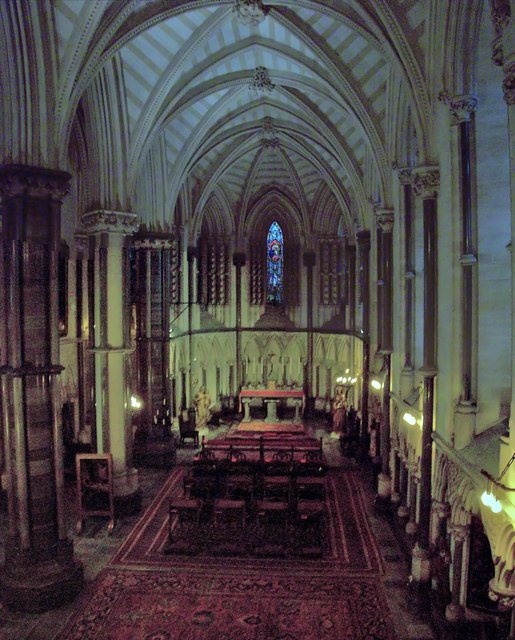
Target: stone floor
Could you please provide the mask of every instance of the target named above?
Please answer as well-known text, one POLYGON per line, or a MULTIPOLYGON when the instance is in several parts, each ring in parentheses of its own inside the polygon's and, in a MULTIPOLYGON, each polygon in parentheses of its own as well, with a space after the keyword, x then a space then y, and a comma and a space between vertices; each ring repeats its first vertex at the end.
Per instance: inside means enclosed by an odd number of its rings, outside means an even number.
MULTIPOLYGON (((329 465, 353 467, 360 471, 367 499, 369 521, 383 555, 385 573, 381 578, 384 585, 388 604, 395 622, 397 640, 432 640, 436 638, 428 624, 417 618, 407 603, 408 563, 392 531, 383 518, 374 513, 372 475, 366 465, 359 465, 355 460, 341 457, 338 439, 327 432, 324 424, 311 423, 315 436, 323 438, 323 448, 329 465)), ((76 556, 83 562, 86 582, 92 581, 105 565, 137 521, 138 516, 125 517, 118 521, 112 536, 107 535, 107 519, 89 519, 81 536, 74 534, 75 514, 73 481, 69 479, 67 486, 69 534, 73 539, 76 556)), ((15 613, 6 610, 0 606, 0 640, 51 640, 63 625, 75 608, 72 603, 55 610, 40 615, 15 613)), ((168 470, 140 469, 140 484, 144 509, 149 504, 168 474, 168 470)), ((0 561, 3 561, 3 542, 6 530, 6 513, 0 510, 0 561)), ((177 463, 188 462, 194 453, 193 447, 178 448, 177 463)), ((222 434, 228 429, 228 424, 218 428, 200 431, 208 440, 222 434)))

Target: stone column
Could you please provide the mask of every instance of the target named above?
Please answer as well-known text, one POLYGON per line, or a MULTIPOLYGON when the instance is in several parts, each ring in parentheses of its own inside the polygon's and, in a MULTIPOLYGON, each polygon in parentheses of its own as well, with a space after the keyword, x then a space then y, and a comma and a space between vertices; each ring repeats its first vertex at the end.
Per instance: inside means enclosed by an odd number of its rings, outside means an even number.
POLYGON ((370 337, 369 333, 370 325, 370 293, 369 289, 370 265, 370 249, 371 243, 369 230, 362 230, 357 233, 357 242, 359 253, 360 287, 360 292, 362 307, 363 356, 363 380, 361 410, 362 414, 360 439, 362 443, 368 431, 368 413, 369 391, 370 363, 370 337))
POLYGON ((469 442, 471 434, 475 433, 475 418, 477 411, 475 398, 476 378, 476 357, 474 345, 474 335, 477 322, 477 310, 475 304, 477 283, 477 252, 474 234, 472 197, 471 144, 471 127, 474 113, 477 107, 477 97, 472 95, 462 95, 453 97, 443 94, 440 98, 450 107, 452 131, 459 156, 459 176, 461 220, 460 246, 461 282, 461 392, 455 411, 454 445, 459 449, 469 442))
POLYGON ((101 210, 84 213, 81 219, 82 227, 92 236, 94 244, 94 346, 91 350, 95 359, 96 440, 98 453, 109 452, 113 455, 115 500, 119 511, 132 511, 139 508, 138 475, 132 461, 132 433, 130 400, 129 357, 133 350, 130 341, 130 330, 128 238, 139 226, 137 215, 133 213, 101 210))
POLYGON ((348 244, 346 248, 346 253, 348 269, 348 303, 349 315, 348 326, 351 331, 355 331, 356 327, 356 246, 348 244))
POLYGON ((3 361, 0 365, 7 484, 8 528, 5 543, 5 562, 0 578, 0 592, 3 603, 13 609, 38 612, 58 606, 74 598, 82 587, 83 579, 82 565, 74 558, 72 542, 67 538, 63 470, 63 437, 61 427, 61 406, 58 322, 57 267, 60 242, 60 218, 62 201, 68 190, 70 175, 64 172, 20 165, 6 165, 0 168, 0 187, 2 198, 2 221, 0 253, 0 277, 3 293, 0 321, 4 327, 3 361))
POLYGON ((400 504, 398 508, 397 515, 400 519, 405 519, 409 517, 408 498, 408 485, 409 479, 408 472, 406 464, 406 460, 401 457, 400 459, 399 474, 399 484, 400 504))
POLYGON ((191 364, 193 360, 193 341, 192 337, 193 323, 193 304, 197 302, 197 285, 198 267, 197 263, 198 257, 198 250, 196 246, 187 246, 188 277, 188 349, 190 362, 188 386, 188 401, 191 405, 194 395, 194 391, 192 387, 192 375, 191 364))
POLYGON ((420 472, 420 504, 417 541, 413 555, 412 571, 415 582, 426 583, 430 578, 430 552, 429 548, 431 500, 432 456, 432 442, 434 399, 434 379, 437 373, 436 366, 436 324, 438 315, 437 302, 437 192, 439 185, 439 170, 434 167, 419 167, 413 170, 413 193, 422 200, 423 216, 424 259, 424 361, 421 370, 423 377, 423 423, 421 443, 420 472))
POLYGON ((390 385, 392 338, 392 285, 393 267, 392 263, 393 251, 393 240, 392 236, 394 216, 392 210, 376 210, 376 217, 377 225, 381 231, 380 272, 380 278, 382 282, 382 288, 379 331, 380 335, 381 353, 383 354, 385 375, 383 390, 382 413, 383 418, 381 424, 380 441, 381 471, 378 477, 378 497, 384 501, 389 501, 391 493, 390 446, 391 425, 390 420, 390 385))
POLYGON ((409 520, 406 525, 406 533, 411 536, 415 535, 418 529, 417 516, 417 508, 418 504, 420 480, 416 475, 418 468, 416 464, 410 463, 408 466, 408 479, 409 501, 409 520))
MULTIPOLYGON (((512 377, 511 412, 509 443, 510 447, 504 447, 504 452, 501 456, 499 467, 503 469, 515 447, 515 427, 512 423, 515 418, 515 299, 515 252, 513 248, 515 244, 515 22, 513 2, 511 2, 511 18, 504 16, 506 20, 506 32, 503 39, 504 55, 503 65, 504 73, 503 87, 504 99, 507 105, 508 113, 508 118, 510 157, 511 221, 511 235, 512 287, 512 377)), ((511 465, 505 480, 508 486, 515 486, 515 465, 511 465)), ((512 633, 515 638, 515 621, 512 617, 512 633)))
POLYGON ((464 618, 464 609, 460 602, 463 561, 463 549, 465 541, 469 534, 470 529, 468 525, 463 525, 453 524, 450 529, 450 533, 453 541, 452 564, 452 578, 451 601, 447 606, 445 612, 445 616, 448 621, 454 623, 461 622, 464 618))
POLYGON ((237 389, 240 389, 244 381, 242 380, 241 361, 241 321, 242 299, 242 269, 246 263, 246 253, 238 252, 233 253, 233 264, 236 270, 236 352, 236 371, 237 389))
POLYGON ((133 243, 135 267, 136 338, 137 385, 144 402, 142 413, 141 427, 150 438, 152 431, 153 418, 162 407, 165 399, 167 406, 170 395, 169 383, 170 363, 170 300, 171 278, 171 253, 178 250, 176 238, 163 234, 146 234, 148 235, 135 237, 133 243))
POLYGON ((313 408, 313 270, 316 264, 316 254, 313 252, 305 252, 303 256, 304 265, 306 269, 307 295, 307 359, 305 387, 305 392, 307 403, 307 411, 309 416, 312 412, 313 408))

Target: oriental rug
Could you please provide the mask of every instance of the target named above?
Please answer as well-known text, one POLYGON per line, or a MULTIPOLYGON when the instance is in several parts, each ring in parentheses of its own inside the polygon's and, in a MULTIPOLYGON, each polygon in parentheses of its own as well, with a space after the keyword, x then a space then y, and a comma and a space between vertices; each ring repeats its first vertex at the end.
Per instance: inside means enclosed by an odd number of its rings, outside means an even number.
POLYGON ((322 557, 312 559, 291 557, 259 558, 227 553, 222 558, 205 552, 199 555, 166 554, 169 530, 169 498, 182 497, 184 466, 173 470, 159 493, 114 555, 110 564, 114 567, 150 568, 161 569, 176 567, 202 568, 212 571, 230 566, 236 569, 244 569, 248 572, 282 568, 291 572, 299 571, 303 574, 321 575, 326 573, 353 574, 379 573, 383 569, 381 555, 368 525, 363 490, 353 472, 331 469, 326 476, 326 544, 322 557))
POLYGON ((197 571, 175 568, 148 571, 105 569, 83 595, 75 613, 55 640, 320 640, 394 640, 393 626, 379 584, 372 577, 294 576, 270 570, 256 575, 228 569, 215 571, 198 567, 197 571))

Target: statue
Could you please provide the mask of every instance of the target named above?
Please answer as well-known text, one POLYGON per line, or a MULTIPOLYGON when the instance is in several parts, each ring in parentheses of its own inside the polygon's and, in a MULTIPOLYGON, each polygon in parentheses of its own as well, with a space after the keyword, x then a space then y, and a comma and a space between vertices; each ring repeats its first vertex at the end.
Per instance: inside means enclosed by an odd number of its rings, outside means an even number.
POLYGON ((275 353, 270 353, 268 358, 267 369, 267 375, 266 379, 268 384, 268 388, 275 388, 277 382, 279 378, 279 374, 278 365, 275 359, 275 353))
POLYGON ((342 435, 346 433, 346 395, 343 387, 337 385, 335 388, 335 395, 332 408, 332 432, 338 434, 342 435))
POLYGON ((199 428, 206 427, 211 417, 211 413, 210 409, 211 405, 211 398, 207 393, 204 387, 201 387, 199 391, 194 398, 194 405, 196 413, 196 425, 197 429, 199 428))

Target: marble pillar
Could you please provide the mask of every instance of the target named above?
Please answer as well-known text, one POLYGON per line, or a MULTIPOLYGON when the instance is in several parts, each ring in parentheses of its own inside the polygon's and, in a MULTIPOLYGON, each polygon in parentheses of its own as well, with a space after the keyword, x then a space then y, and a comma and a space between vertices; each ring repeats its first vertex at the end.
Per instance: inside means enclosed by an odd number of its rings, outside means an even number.
POLYGON ((133 511, 139 508, 138 472, 133 466, 132 451, 132 433, 130 399, 129 359, 133 349, 130 342, 129 271, 128 246, 129 239, 140 224, 135 213, 101 210, 86 212, 81 218, 82 227, 94 240, 94 345, 91 350, 95 359, 96 440, 98 453, 111 453, 113 457, 115 502, 119 511, 133 511))
POLYGON ((0 311, 0 320, 5 341, 0 369, 6 466, 6 487, 8 510, 8 527, 5 543, 5 561, 0 577, 0 596, 6 606, 18 610, 38 612, 59 606, 75 597, 83 585, 83 566, 74 558, 73 543, 67 536, 64 494, 61 376, 58 317, 58 255, 60 244, 60 219, 62 202, 68 191, 70 175, 64 172, 22 165, 5 165, 0 168, 0 187, 2 199, 2 220, 0 254, 0 276, 4 296, 0 311))

